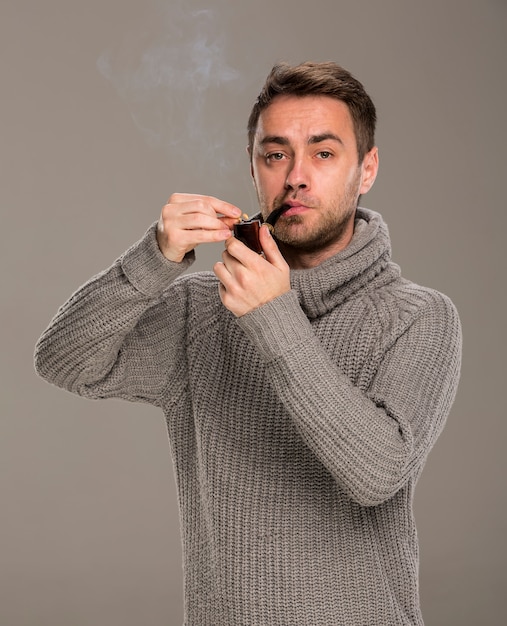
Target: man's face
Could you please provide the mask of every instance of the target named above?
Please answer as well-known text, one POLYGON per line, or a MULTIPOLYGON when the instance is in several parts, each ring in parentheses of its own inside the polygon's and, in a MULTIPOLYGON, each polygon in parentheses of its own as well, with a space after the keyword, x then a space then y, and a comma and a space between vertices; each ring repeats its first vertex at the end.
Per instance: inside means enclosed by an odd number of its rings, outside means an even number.
POLYGON ((262 214, 265 219, 270 212, 284 204, 291 205, 276 222, 275 234, 282 248, 292 256, 296 253, 318 254, 320 262, 345 247, 352 237, 354 216, 359 195, 367 192, 374 182, 378 165, 377 149, 373 148, 365 157, 362 164, 358 166, 358 153, 352 119, 346 104, 328 96, 278 96, 260 115, 252 147, 251 168, 262 214))

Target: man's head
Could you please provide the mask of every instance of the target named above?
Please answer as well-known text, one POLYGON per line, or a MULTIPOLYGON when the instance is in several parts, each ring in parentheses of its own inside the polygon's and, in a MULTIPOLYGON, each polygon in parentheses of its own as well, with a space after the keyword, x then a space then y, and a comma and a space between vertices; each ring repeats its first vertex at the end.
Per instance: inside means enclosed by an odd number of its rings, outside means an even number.
POLYGON ((265 220, 274 210, 279 214, 274 231, 279 247, 292 268, 314 266, 347 246, 354 232, 354 219, 359 197, 370 189, 374 182, 378 167, 378 152, 374 144, 375 108, 361 85, 347 72, 335 64, 306 64, 293 68, 285 65, 274 68, 252 111, 249 127, 249 149, 251 170, 262 214, 265 220))
POLYGON ((275 65, 269 74, 261 91, 253 107, 248 122, 248 143, 249 153, 252 154, 253 142, 260 114, 272 103, 273 99, 280 95, 307 96, 328 96, 344 102, 348 107, 353 123, 356 139, 359 165, 375 144, 376 111, 373 102, 366 92, 362 84, 346 70, 334 62, 317 63, 307 62, 296 66, 292 66, 286 63, 280 63, 275 65))

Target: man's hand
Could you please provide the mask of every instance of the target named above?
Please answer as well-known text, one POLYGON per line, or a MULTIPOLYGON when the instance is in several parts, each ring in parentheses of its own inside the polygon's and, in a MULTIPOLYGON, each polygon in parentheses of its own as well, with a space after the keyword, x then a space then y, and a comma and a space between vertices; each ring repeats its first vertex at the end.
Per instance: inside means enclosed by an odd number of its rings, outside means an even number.
POLYGON ((235 316, 239 317, 287 292, 291 289, 289 267, 280 252, 267 227, 263 225, 260 230, 260 242, 265 256, 255 253, 241 242, 232 237, 226 240, 226 249, 222 255, 223 261, 215 264, 214 271, 220 282, 220 295, 223 303, 235 316))
POLYGON ((241 210, 233 205, 210 196, 206 196, 190 194, 173 194, 167 204, 163 207, 157 228, 157 240, 160 250, 166 258, 172 261, 181 262, 186 254, 199 244, 223 241, 231 237, 233 225, 241 215, 241 210))

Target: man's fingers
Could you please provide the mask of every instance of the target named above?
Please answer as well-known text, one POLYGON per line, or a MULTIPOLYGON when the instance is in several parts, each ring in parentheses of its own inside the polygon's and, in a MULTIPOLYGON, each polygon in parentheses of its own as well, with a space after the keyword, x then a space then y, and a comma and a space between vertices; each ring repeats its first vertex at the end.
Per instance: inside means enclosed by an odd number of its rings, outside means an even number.
POLYGON ((242 211, 234 205, 212 196, 205 196, 196 194, 180 193, 176 193, 171 195, 166 205, 182 204, 186 204, 189 211, 197 211, 226 217, 236 219, 242 215, 242 211))
POLYGON ((259 236, 259 240, 265 257, 267 261, 279 269, 284 269, 287 265, 272 235, 268 225, 264 224, 260 227, 259 236))
POLYGON ((160 248, 165 257, 174 261, 181 261, 186 253, 202 243, 211 243, 224 241, 233 235, 231 231, 233 224, 241 214, 240 209, 229 203, 210 196, 176 193, 171 196, 167 204, 163 207, 157 230, 157 240, 160 248))
POLYGON ((190 230, 194 231, 201 230, 227 230, 231 235, 231 229, 227 223, 224 220, 214 216, 202 213, 194 212, 187 213, 180 213, 177 220, 178 227, 184 230, 190 230))

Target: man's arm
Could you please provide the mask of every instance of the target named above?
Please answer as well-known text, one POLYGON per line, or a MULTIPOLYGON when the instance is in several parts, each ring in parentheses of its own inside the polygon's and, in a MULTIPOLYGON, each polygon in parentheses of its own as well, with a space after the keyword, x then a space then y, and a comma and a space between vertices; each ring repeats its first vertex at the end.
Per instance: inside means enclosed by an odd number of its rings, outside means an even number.
POLYGON ((461 360, 461 329, 457 313, 450 300, 435 291, 421 290, 417 312, 392 324, 376 357, 374 379, 367 389, 358 387, 342 372, 322 345, 287 281, 289 270, 267 230, 262 228, 261 239, 266 258, 254 254, 239 242, 228 239, 222 263, 215 264, 215 273, 220 280, 222 301, 238 318, 238 322, 265 359, 272 383, 287 410, 292 416, 304 440, 352 499, 365 506, 378 504, 392 497, 423 465, 428 453, 441 431, 456 392, 461 360))
POLYGON ((156 402, 170 371, 171 362, 178 358, 175 352, 185 321, 186 296, 181 288, 173 292, 170 307, 159 296, 192 263, 194 248, 200 243, 223 240, 231 235, 230 228, 240 210, 229 204, 212 197, 175 194, 164 207, 158 224, 150 228, 145 235, 108 269, 86 283, 64 304, 37 343, 35 355, 35 366, 38 373, 48 381, 69 390, 92 398, 113 397, 156 402))
POLYGON ((419 471, 442 429, 456 392, 461 358, 461 328, 455 308, 445 296, 428 290, 424 292, 419 312, 406 328, 404 321, 384 337, 384 344, 377 357, 376 375, 367 390, 360 389, 342 372, 321 344, 299 304, 295 292, 289 292, 237 320, 266 360, 272 383, 297 426, 304 440, 352 499, 365 506, 377 505, 390 498, 419 471))
POLYGON ((94 277, 77 290, 60 309, 37 343, 35 354, 35 365, 37 373, 49 382, 68 390, 92 398, 121 397, 131 400, 156 401, 167 374, 160 362, 168 352, 168 339, 176 343, 184 317, 183 304, 175 298, 171 319, 166 315, 167 325, 160 325, 160 310, 167 305, 157 300, 163 290, 191 264, 193 255, 188 255, 183 263, 174 263, 165 259, 158 248, 155 236, 155 227, 151 227, 142 239, 133 246, 107 270, 94 277))

